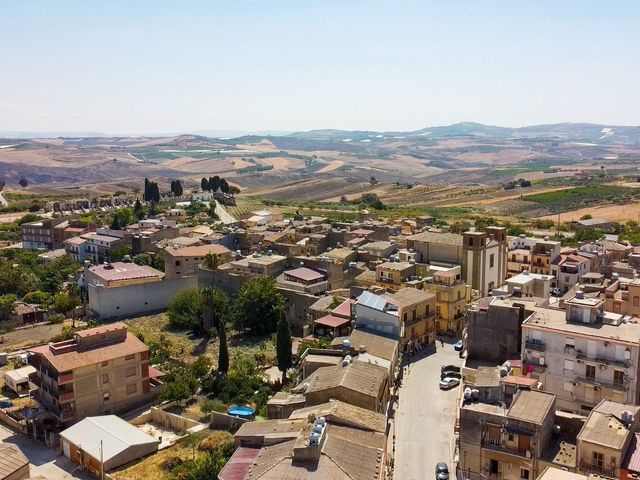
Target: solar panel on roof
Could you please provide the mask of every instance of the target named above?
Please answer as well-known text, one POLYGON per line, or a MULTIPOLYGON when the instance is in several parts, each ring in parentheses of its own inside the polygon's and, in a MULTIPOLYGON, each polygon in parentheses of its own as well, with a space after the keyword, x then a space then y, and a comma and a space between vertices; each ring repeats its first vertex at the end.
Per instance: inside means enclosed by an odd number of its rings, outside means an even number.
POLYGON ((380 311, 384 311, 387 301, 382 297, 378 295, 373 294, 369 292, 365 291, 361 295, 358 299, 358 304, 380 311))

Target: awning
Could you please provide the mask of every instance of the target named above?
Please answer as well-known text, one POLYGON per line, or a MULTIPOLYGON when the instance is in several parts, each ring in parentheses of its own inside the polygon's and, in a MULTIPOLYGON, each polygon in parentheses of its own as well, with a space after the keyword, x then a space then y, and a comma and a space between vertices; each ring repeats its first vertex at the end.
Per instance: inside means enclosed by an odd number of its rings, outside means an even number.
POLYGON ((351 320, 340 317, 333 315, 327 315, 315 320, 314 319, 314 324, 321 325, 325 327, 333 328, 337 328, 347 326, 351 323, 351 320))

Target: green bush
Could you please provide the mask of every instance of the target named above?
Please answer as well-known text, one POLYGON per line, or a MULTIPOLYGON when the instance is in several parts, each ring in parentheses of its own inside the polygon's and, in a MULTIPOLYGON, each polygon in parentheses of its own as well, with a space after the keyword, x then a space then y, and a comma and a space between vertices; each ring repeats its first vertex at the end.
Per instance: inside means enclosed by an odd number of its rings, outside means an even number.
POLYGON ((196 289, 190 289, 177 293, 169 304, 167 313, 169 321, 167 326, 173 330, 189 330, 199 332, 202 328, 203 301, 200 290, 196 289))
POLYGON ((214 411, 219 412, 223 412, 226 407, 222 401, 218 399, 209 399, 202 403, 200 408, 203 413, 209 413, 214 411))

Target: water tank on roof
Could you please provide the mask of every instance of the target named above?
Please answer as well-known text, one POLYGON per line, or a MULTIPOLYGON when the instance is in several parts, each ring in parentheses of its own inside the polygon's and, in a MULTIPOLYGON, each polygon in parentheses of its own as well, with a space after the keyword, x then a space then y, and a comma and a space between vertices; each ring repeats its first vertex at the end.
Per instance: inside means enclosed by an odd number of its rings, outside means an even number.
POLYGON ((342 348, 345 349, 350 349, 351 347, 350 340, 348 339, 343 339, 342 342, 342 348))
POLYGON ((475 400, 479 399, 480 397, 480 391, 477 389, 471 389, 471 397, 475 400))
POLYGON ((501 368, 500 366, 500 376, 501 378, 505 377, 509 374, 509 370, 506 366, 502 366, 501 368))
POLYGON ((465 400, 470 400, 472 396, 472 391, 470 387, 465 387, 463 395, 465 400))
POLYGON ((584 299, 584 291, 582 290, 578 290, 576 293, 576 299, 584 299))
POLYGON ((522 233, 523 234, 519 234, 519 238, 524 239, 526 238, 526 235, 522 233))
POLYGON ((299 264, 299 267, 304 267, 304 262, 301 261, 299 264))

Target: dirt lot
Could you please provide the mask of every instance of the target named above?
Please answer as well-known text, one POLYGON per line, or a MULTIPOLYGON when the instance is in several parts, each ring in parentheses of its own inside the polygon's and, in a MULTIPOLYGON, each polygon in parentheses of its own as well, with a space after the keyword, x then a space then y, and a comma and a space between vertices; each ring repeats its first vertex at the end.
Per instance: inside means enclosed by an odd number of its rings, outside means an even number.
MULTIPOLYGON (((610 205, 590 207, 580 209, 566 212, 560 214, 560 221, 565 222, 574 220, 578 220, 584 215, 590 214, 594 218, 601 218, 613 221, 623 222, 629 220, 640 221, 640 202, 634 203, 619 205, 610 205)), ((539 218, 545 219, 558 220, 558 215, 550 215, 539 218)))
POLYGON ((54 325, 43 325, 17 330, 0 335, 4 339, 4 343, 0 343, 0 350, 6 352, 10 352, 24 348, 45 343, 55 336, 61 333, 63 324, 56 324, 54 325))

